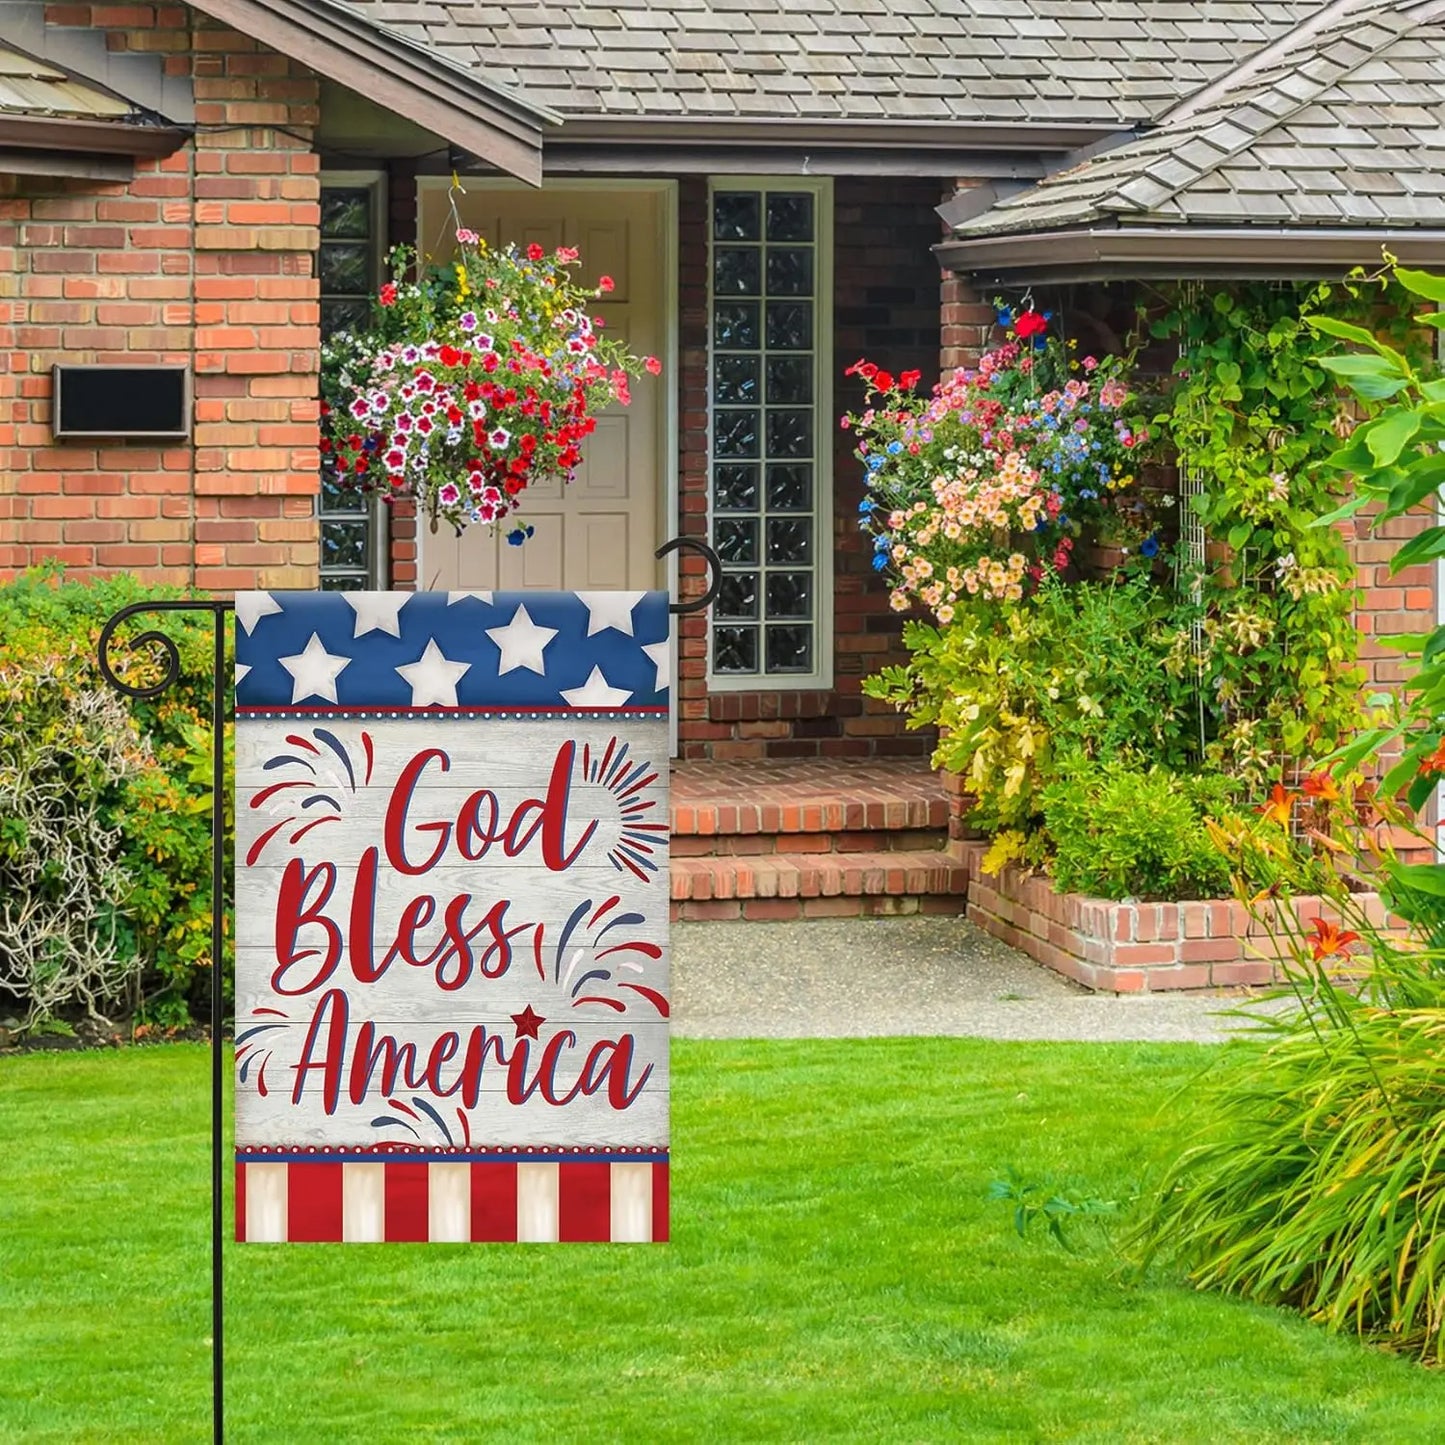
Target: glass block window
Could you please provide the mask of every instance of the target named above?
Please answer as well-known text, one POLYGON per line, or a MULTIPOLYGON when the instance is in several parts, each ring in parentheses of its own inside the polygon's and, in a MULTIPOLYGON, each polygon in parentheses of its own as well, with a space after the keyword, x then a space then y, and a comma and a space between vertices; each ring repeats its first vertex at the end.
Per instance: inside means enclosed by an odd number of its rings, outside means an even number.
MULTIPOLYGON (((323 179, 317 272, 320 283, 320 319, 322 340, 349 327, 366 325, 371 313, 371 299, 379 285, 384 245, 379 176, 323 179)), ((352 488, 323 455, 318 511, 321 543, 320 585, 323 590, 363 590, 386 586, 386 519, 384 505, 352 488)))
POLYGON ((710 672, 714 680, 815 680, 828 669, 820 637, 820 548, 826 546, 824 446, 821 362, 827 306, 822 230, 827 192, 783 181, 716 186, 711 195, 710 276, 710 507, 712 538, 723 564, 723 587, 712 613, 710 672))

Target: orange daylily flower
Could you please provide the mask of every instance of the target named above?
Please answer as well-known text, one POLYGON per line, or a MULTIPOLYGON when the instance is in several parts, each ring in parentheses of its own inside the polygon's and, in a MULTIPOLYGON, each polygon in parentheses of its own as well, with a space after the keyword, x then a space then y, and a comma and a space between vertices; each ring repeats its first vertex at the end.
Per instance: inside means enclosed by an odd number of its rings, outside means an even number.
POLYGON ((1418 773, 1423 776, 1432 773, 1445 774, 1445 739, 1442 739, 1437 745, 1433 753, 1427 755, 1421 759, 1418 768, 1418 773))
POLYGON ((1330 773, 1322 771, 1307 775, 1302 782, 1302 791, 1306 796, 1326 803, 1338 801, 1341 795, 1337 783, 1330 773))
POLYGON ((1349 946, 1361 938, 1358 933, 1341 928, 1318 917, 1310 919, 1314 926, 1314 934, 1308 937, 1314 960, 1319 961, 1332 956, 1349 957, 1349 946))
POLYGON ((1267 803, 1257 810, 1267 820, 1279 823, 1283 827, 1289 827, 1293 805, 1300 795, 1285 788, 1282 783, 1276 783, 1272 789, 1267 803))

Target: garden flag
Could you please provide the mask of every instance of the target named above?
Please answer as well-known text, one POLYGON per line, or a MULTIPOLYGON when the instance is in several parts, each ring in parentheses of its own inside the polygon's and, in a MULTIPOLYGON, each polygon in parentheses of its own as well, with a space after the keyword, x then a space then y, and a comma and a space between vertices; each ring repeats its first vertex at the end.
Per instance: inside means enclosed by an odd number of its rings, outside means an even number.
POLYGON ((475 593, 243 593, 236 598, 236 1210, 238 1238, 249 1241, 654 1241, 668 1238, 668 596, 661 592, 475 593))

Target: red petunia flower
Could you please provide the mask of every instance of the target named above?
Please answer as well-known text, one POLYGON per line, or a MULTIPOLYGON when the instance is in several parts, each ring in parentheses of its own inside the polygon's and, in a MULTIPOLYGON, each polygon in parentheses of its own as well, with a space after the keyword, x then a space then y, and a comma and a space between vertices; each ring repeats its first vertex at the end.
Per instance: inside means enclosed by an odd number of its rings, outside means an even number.
POLYGON ((598 287, 599 291, 603 293, 611 293, 615 288, 615 283, 612 277, 608 275, 604 275, 599 278, 598 287))
POLYGON ((660 374, 662 369, 662 364, 659 358, 653 356, 649 356, 644 359, 644 366, 649 373, 655 376, 660 374))
POLYGON ((899 384, 905 390, 912 390, 921 380, 922 373, 918 370, 906 370, 899 375, 899 384))
POLYGON ((1047 330, 1047 323, 1041 314, 1036 311, 1031 310, 1021 315, 1017 320, 1014 327, 1015 334, 1021 338, 1028 338, 1041 334, 1047 330))
POLYGON ((381 288, 379 295, 380 303, 387 307, 394 305, 397 299, 397 287, 395 283, 387 282, 381 288))
POLYGON ((527 250, 527 256, 529 260, 534 262, 539 261, 544 257, 545 253, 544 249, 540 244, 533 242, 528 245, 527 250))

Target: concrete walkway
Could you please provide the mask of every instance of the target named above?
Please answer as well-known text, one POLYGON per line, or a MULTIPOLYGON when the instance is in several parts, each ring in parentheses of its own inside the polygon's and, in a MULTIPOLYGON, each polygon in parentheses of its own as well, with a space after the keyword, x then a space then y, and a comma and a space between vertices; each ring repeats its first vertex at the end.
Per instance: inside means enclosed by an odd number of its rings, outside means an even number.
POLYGON ((1248 1023, 1221 1012, 1246 1006, 1255 1013, 1289 1007, 1289 999, 1264 1001, 1246 991, 1125 997, 1091 994, 958 918, 918 916, 898 918, 823 920, 788 923, 686 923, 674 925, 673 1024, 676 1035, 709 1038, 806 1038, 912 1035, 973 1036, 1008 1040, 1217 1042, 1248 1023))

